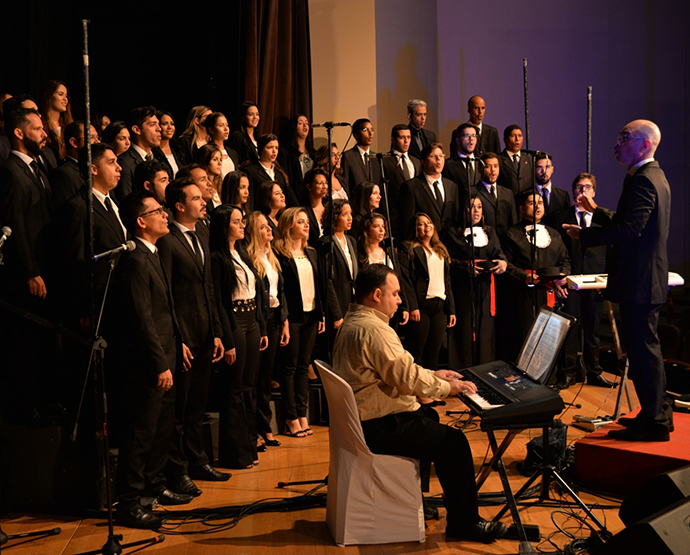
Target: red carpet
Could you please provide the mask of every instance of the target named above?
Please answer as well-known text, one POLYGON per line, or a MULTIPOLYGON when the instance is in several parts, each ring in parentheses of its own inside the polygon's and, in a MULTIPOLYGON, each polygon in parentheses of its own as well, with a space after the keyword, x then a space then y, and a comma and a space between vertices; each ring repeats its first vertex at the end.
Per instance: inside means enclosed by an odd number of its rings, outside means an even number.
MULTIPOLYGON (((615 423, 604 426, 575 443, 575 466, 577 483, 584 487, 604 492, 625 496, 653 476, 665 472, 690 464, 690 414, 676 413, 674 415, 674 431, 669 442, 629 442, 610 439, 605 436, 609 430, 623 428, 615 423)), ((638 411, 634 411, 629 415, 635 415, 638 411)))

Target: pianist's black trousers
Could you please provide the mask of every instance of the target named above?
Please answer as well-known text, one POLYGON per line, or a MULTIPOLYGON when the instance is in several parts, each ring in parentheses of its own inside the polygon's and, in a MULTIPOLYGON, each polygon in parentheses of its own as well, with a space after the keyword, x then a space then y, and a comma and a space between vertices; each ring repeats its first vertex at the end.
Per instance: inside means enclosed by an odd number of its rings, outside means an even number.
POLYGON ((461 431, 441 424, 425 416, 422 409, 412 412, 399 413, 361 422, 367 444, 372 453, 403 456, 419 460, 421 465, 428 465, 433 462, 444 493, 447 516, 447 528, 451 528, 475 523, 479 520, 473 460, 469 443, 461 431))

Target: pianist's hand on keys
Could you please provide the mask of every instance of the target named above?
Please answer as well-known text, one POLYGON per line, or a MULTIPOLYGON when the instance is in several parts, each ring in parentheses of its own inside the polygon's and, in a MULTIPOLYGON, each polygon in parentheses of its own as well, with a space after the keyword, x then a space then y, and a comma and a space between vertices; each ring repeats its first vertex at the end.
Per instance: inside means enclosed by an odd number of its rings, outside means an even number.
POLYGON ((434 372, 436 377, 448 381, 451 387, 451 391, 450 395, 457 395, 461 393, 472 394, 476 393, 477 389, 474 383, 467 381, 462 381, 462 376, 456 372, 449 370, 438 370, 434 372))

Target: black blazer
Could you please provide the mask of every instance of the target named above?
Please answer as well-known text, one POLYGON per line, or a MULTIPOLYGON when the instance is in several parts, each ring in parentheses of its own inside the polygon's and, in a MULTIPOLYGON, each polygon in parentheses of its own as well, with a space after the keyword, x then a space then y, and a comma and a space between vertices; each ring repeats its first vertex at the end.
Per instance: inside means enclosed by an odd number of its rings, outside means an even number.
MULTIPOLYGON (((421 245, 410 249, 411 243, 405 242, 401 246, 399 259, 405 285, 408 287, 407 300, 409 311, 417 310, 425 302, 429 283, 429 271, 425 251, 421 245)), ((444 304, 444 312, 449 315, 455 314, 455 305, 451 286, 450 271, 450 265, 447 259, 444 259, 444 284, 446 296, 444 304)))
MULTIPOLYGON (((279 307, 277 307, 279 319, 281 323, 288 319, 288 312, 287 303, 285 295, 284 281, 282 269, 278 273, 279 277, 278 284, 278 293, 279 307)), ((268 324, 270 313, 270 283, 267 275, 261 280, 262 292, 262 308, 264 321, 268 324)))
MULTIPOLYGON (((88 257, 88 238, 86 233, 87 213, 87 188, 83 186, 76 194, 59 208, 56 216, 57 230, 60 237, 59 249, 64 265, 61 274, 61 286, 69 311, 73 311, 77 319, 91 315, 89 296, 90 267, 88 257)), ((93 197, 93 233, 94 255, 117 247, 125 242, 126 234, 122 227, 117 225, 97 198, 93 197)), ((95 263, 94 279, 97 307, 100 306, 109 271, 109 260, 101 259, 95 263)))
POLYGON ((333 322, 343 318, 354 298, 354 283, 358 270, 357 244, 352 236, 345 234, 346 239, 352 262, 354 274, 348 264, 342 248, 337 240, 333 242, 333 279, 329 279, 330 271, 326 264, 331 236, 322 236, 318 242, 319 261, 321 265, 320 270, 321 275, 327 280, 327 303, 329 314, 333 322))
MULTIPOLYGON (((293 189, 299 205, 308 202, 308 192, 305 187, 303 181, 301 165, 299 161, 300 153, 286 147, 280 149, 277 160, 280 165, 288 176, 289 185, 293 189)), ((314 159, 314 152, 310 150, 309 154, 312 160, 314 159)))
POLYGON ((120 179, 117 186, 113 192, 118 200, 120 202, 133 191, 133 177, 136 166, 144 161, 133 147, 132 145, 128 150, 122 153, 118 158, 118 164, 121 168, 120 179))
POLYGON ((181 337, 175 314, 169 279, 162 264, 156 261, 156 257, 141 240, 135 237, 136 249, 122 253, 115 272, 114 281, 114 295, 111 299, 109 311, 113 316, 112 332, 117 350, 127 361, 126 371, 150 375, 151 380, 155 380, 157 375, 169 369, 174 373, 178 363, 178 354, 181 355, 181 337))
POLYGON ((506 232, 508 228, 518 223, 518 219, 514 196, 512 192, 505 188, 496 185, 495 189, 497 194, 497 198, 490 194, 483 182, 476 185, 477 195, 482 200, 483 214, 485 223, 496 231, 499 236, 506 232))
POLYGON ((229 146, 238 154, 239 162, 241 165, 246 163, 253 164, 258 164, 259 160, 259 156, 256 147, 251 143, 248 138, 242 130, 237 130, 230 135, 228 141, 229 146))
MULTIPOLYGON (((464 161, 459 157, 456 156, 446 160, 443 172, 443 176, 457 184, 460 201, 462 207, 467 196, 468 184, 468 173, 464 161)), ((473 171, 470 176, 469 181, 469 185, 472 190, 470 194, 474 194, 474 189, 477 184, 481 182, 483 174, 480 163, 475 156, 475 161, 473 165, 473 171)))
MULTIPOLYGON (((576 207, 571 207, 570 209, 561 211, 553 216, 553 227, 560 232, 563 241, 568 251, 570 257, 572 274, 597 274, 606 272, 607 246, 603 245, 595 246, 587 248, 583 247, 580 240, 571 238, 562 227, 562 224, 568 224, 581 225, 576 213, 576 207)), ((602 227, 594 213, 592 217, 591 227, 602 227)))
POLYGON ((452 181, 442 177, 441 181, 445 191, 445 199, 442 212, 440 211, 426 181, 425 173, 404 183, 400 191, 398 210, 399 228, 397 237, 406 237, 409 230, 410 223, 416 212, 424 212, 431 218, 440 236, 456 222, 460 209, 460 201, 457 185, 452 181))
POLYGON ((487 152, 491 152, 498 155, 501 150, 499 136, 497 129, 495 127, 482 123, 481 131, 478 138, 477 147, 478 151, 474 154, 480 157, 487 152))
MULTIPOLYGON (((368 159, 369 171, 365 166, 356 144, 354 147, 342 153, 342 158, 341 163, 344 173, 347 177, 347 182, 343 179, 339 179, 350 199, 354 199, 358 198, 357 191, 360 184, 366 181, 380 184, 381 174, 378 160, 374 159, 368 159)), ((373 150, 370 150, 370 154, 374 154, 373 150)))
MULTIPOLYGON (((390 228, 396 233, 399 228, 398 215, 398 211, 400 191, 404 182, 406 181, 399 163, 399 158, 394 155, 383 160, 385 176, 388 180, 388 204, 390 223, 390 228)), ((411 177, 416 177, 420 175, 422 171, 422 165, 418 158, 411 156, 408 151, 408 157, 414 168, 414 175, 411 177)), ((386 206, 386 200, 382 190, 381 208, 386 206)), ((391 150, 390 155, 394 154, 391 150)))
POLYGON ((519 160, 519 168, 516 172, 516 170, 510 153, 505 149, 499 154, 499 175, 497 181, 498 184, 512 191, 515 196, 522 191, 529 188, 533 185, 534 173, 532 157, 522 150, 519 160))
MULTIPOLYGON (((609 225, 601 228, 593 227, 581 230, 580 240, 585 247, 609 244, 613 246, 609 255, 607 294, 610 301, 643 304, 660 304, 666 302, 668 286, 668 270, 667 243, 670 223, 671 199, 670 187, 663 172, 655 160, 638 168, 632 177, 626 176, 616 211, 609 225)), ((595 213, 598 222, 602 214, 595 213)))
MULTIPOLYGON (((531 244, 526 235, 526 227, 532 224, 524 220, 507 230, 501 239, 501 246, 509 263, 507 272, 518 280, 526 287, 527 271, 530 267, 531 255, 531 244)), ((535 249, 535 270, 546 267, 558 267, 562 274, 567 275, 571 273, 571 268, 568 253, 558 231, 548 226, 544 226, 552 239, 548 247, 535 249)))
POLYGON ((317 221, 317 217, 309 203, 304 206, 304 212, 308 215, 310 227, 308 242, 309 246, 316 249, 320 237, 321 237, 320 233, 319 222, 317 221))
MULTIPOLYGON (((276 254, 281 265, 284 281, 284 288, 288 311, 288 319, 292 322, 299 322, 303 321, 304 317, 300 284, 296 265, 294 259, 285 256, 280 253, 276 254)), ((321 296, 321 283, 316 250, 309 248, 304 251, 311 264, 314 273, 315 289, 315 302, 317 315, 319 320, 323 318, 323 308, 321 296)))
POLYGON ((4 247, 4 264, 3 273, 13 276, 26 286, 26 280, 38 276, 45 278, 46 272, 50 270, 53 210, 52 193, 47 176, 39 170, 43 184, 39 184, 35 175, 29 166, 15 154, 11 154, 0 167, 0 225, 12 228, 12 235, 4 247))
MULTIPOLYGON (((170 233, 157 242, 161 259, 166 271, 170 277, 172 292, 179 324, 187 345, 191 348, 199 346, 210 338, 222 336, 222 330, 215 299, 209 249, 206 240, 198 239, 204 255, 204 264, 201 264, 183 233, 174 223, 169 222, 170 233)), ((200 229, 202 225, 195 226, 200 229)))
MULTIPOLYGON (((256 199, 256 190, 259 185, 267 181, 273 181, 260 163, 247 165, 243 170, 248 176, 250 187, 250 198, 256 199)), ((275 168, 275 180, 281 187, 286 198, 286 207, 300 206, 295 193, 286 181, 285 177, 282 172, 275 168)))
POLYGON ((84 183, 84 179, 79 168, 78 163, 73 159, 68 157, 61 165, 50 173, 49 178, 53 195, 53 203, 56 210, 65 202, 77 193, 84 183))
POLYGON ((554 215, 561 211, 569 209, 572 205, 568 191, 555 187, 552 183, 551 187, 551 191, 548 208, 545 203, 544 215, 542 223, 553 227, 553 219, 554 215))
POLYGON ((410 123, 407 128, 410 129, 412 139, 409 150, 409 154, 414 157, 421 160, 421 152, 422 148, 418 146, 416 138, 418 133, 421 133, 422 137, 423 146, 425 146, 436 141, 436 137, 435 133, 424 128, 418 131, 410 123))
MULTIPOLYGON (((226 350, 234 348, 233 330, 237 328, 232 305, 232 291, 236 282, 235 266, 232 260, 228 261, 222 252, 215 251, 211 253, 211 265, 217 310, 221 325, 223 345, 226 350)), ((266 323, 263 316, 263 289, 262 282, 246 253, 239 251, 242 259, 254 273, 256 281, 256 301, 257 307, 256 316, 261 336, 266 336, 266 323)))

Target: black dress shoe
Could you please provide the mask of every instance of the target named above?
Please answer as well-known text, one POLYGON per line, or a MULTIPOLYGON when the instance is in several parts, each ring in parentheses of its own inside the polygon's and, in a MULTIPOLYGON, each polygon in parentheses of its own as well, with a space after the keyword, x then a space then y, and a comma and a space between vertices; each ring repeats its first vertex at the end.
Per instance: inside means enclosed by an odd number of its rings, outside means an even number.
POLYGON ((572 377, 568 376, 564 377, 561 381, 557 382, 556 386, 559 390, 563 390, 568 389, 574 382, 575 384, 575 379, 572 377))
POLYGON ((506 534, 507 528, 503 522, 488 521, 481 519, 475 524, 451 528, 446 528, 446 538, 454 540, 465 540, 486 543, 490 543, 506 534))
POLYGON ((140 506, 130 509, 118 509, 116 512, 116 519, 119 524, 133 528, 150 529, 157 529, 161 527, 163 523, 163 519, 152 512, 144 509, 140 506))
POLYGON ((653 424, 631 425, 632 426, 619 430, 612 430, 608 432, 607 436, 618 440, 629 441, 652 442, 666 442, 670 440, 670 434, 669 429, 665 424, 653 424))
POLYGON ((618 386, 618 383, 609 380, 605 378, 600 374, 588 373, 586 383, 593 386, 610 388, 614 388, 618 386))
POLYGON ((439 513, 438 508, 429 504, 426 499, 423 498, 423 504, 424 520, 439 520, 439 513))
POLYGON ((175 493, 180 494, 187 494, 196 497, 202 494, 202 490, 200 490, 188 475, 184 474, 175 477, 167 481, 168 488, 175 493))
POLYGON ((257 445, 257 452, 258 452, 262 453, 267 451, 267 448, 265 444, 260 444, 262 445, 257 445))
POLYGON ((160 490, 155 493, 159 503, 162 505, 180 505, 189 503, 193 500, 193 496, 190 494, 182 494, 176 493, 167 488, 163 488, 165 489, 160 490))
POLYGON ((281 445, 281 442, 275 439, 270 440, 264 438, 264 445, 271 447, 277 447, 281 445))
POLYGON ((190 476, 195 479, 207 481, 227 481, 232 475, 229 473, 220 472, 208 464, 189 471, 190 476))
MULTIPOLYGON (((639 418, 639 416, 634 417, 620 417, 616 422, 616 423, 625 427, 639 426, 644 424, 644 421, 639 418)), ((667 427, 669 432, 673 432, 675 428, 673 422, 653 422, 650 424, 661 424, 667 427)))

